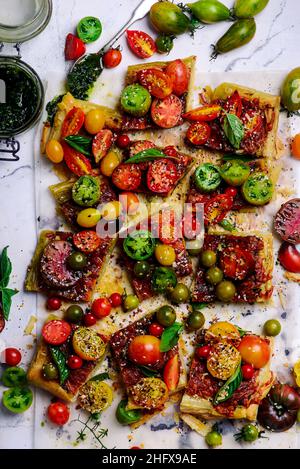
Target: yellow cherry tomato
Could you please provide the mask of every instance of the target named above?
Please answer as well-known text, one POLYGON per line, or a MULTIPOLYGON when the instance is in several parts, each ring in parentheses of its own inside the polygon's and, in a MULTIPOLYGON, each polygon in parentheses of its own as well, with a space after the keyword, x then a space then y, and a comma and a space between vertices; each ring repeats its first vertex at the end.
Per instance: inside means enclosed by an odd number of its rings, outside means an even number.
POLYGON ((120 163, 120 159, 118 154, 117 152, 112 150, 101 160, 100 169, 101 173, 105 176, 107 177, 111 177, 114 170, 120 163))
POLYGON ((120 216, 122 208, 121 203, 118 201, 111 201, 113 202, 109 202, 104 205, 101 211, 102 218, 103 218, 108 221, 111 221, 116 219, 120 216))
POLYGON ((300 159, 300 134, 297 134, 293 139, 291 147, 292 154, 296 159, 300 159))
POLYGON ((105 114, 102 110, 98 109, 93 109, 86 114, 85 119, 85 128, 87 132, 93 135, 98 133, 104 127, 106 118, 105 114))
POLYGON ((64 155, 63 148, 59 141, 54 139, 51 139, 46 145, 46 154, 50 161, 54 163, 59 163, 63 161, 64 155))
POLYGON ((155 256, 157 260, 160 264, 164 266, 168 266, 172 265, 175 261, 176 259, 176 255, 175 251, 173 247, 168 245, 161 244, 155 247, 155 256))
POLYGON ((293 368, 293 371, 296 383, 299 388, 300 386, 300 360, 298 360, 295 364, 293 368))
POLYGON ((220 321, 213 324, 208 328, 207 333, 209 336, 213 336, 217 339, 239 339, 240 335, 238 330, 236 326, 226 321, 220 321))
POLYGON ((77 223, 81 226, 86 228, 90 228, 96 226, 96 225, 99 221, 101 217, 100 211, 94 208, 89 208, 81 211, 79 213, 77 217, 77 223))

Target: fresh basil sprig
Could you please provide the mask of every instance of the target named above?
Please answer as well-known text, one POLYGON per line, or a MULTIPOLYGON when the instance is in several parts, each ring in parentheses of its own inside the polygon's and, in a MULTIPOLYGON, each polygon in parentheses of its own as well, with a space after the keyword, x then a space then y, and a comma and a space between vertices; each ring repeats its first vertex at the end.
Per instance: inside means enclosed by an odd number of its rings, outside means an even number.
POLYGON ((228 161, 239 160, 245 162, 250 162, 254 160, 254 157, 249 155, 227 154, 229 155, 223 155, 222 158, 223 161, 228 161))
POLYGON ((140 152, 139 152, 132 157, 123 162, 127 164, 132 163, 138 163, 152 161, 158 158, 163 158, 179 160, 178 159, 177 157, 169 156, 165 155, 162 151, 159 150, 154 148, 149 148, 151 149, 144 150, 140 152))
POLYGON ((8 288, 10 277, 12 270, 12 265, 7 253, 8 245, 3 250, 0 257, 0 292, 1 304, 5 320, 8 320, 11 307, 12 303, 12 297, 19 292, 13 289, 8 288))
POLYGON ((213 405, 217 405, 229 399, 240 385, 242 381, 242 376, 241 365, 239 364, 234 373, 225 383, 219 390, 215 396, 213 401, 213 405))
POLYGON ((91 156, 91 153, 92 139, 88 137, 77 135, 72 135, 65 137, 65 139, 64 139, 68 144, 70 146, 73 148, 86 156, 91 156))
POLYGON ((162 352, 166 352, 173 348, 178 342, 179 338, 179 335, 183 328, 183 324, 175 322, 172 326, 167 327, 164 331, 161 337, 160 346, 160 351, 162 352))
POLYGON ((244 136, 244 127, 242 121, 235 114, 227 113, 226 113, 224 117, 223 125, 223 129, 226 136, 230 142, 231 144, 235 149, 239 149, 240 147, 241 142, 244 136))
POLYGON ((92 377, 89 381, 102 381, 108 379, 109 379, 109 374, 107 372, 103 372, 103 373, 98 374, 92 377))
POLYGON ((138 367, 144 375, 144 376, 149 377, 153 377, 157 376, 159 372, 148 367, 147 366, 139 365, 138 367))
POLYGON ((59 348, 60 347, 53 346, 49 346, 50 352, 52 356, 54 362, 57 367, 59 374, 59 379, 60 385, 64 384, 64 383, 67 379, 69 375, 69 370, 67 366, 67 363, 66 358, 64 354, 59 348))

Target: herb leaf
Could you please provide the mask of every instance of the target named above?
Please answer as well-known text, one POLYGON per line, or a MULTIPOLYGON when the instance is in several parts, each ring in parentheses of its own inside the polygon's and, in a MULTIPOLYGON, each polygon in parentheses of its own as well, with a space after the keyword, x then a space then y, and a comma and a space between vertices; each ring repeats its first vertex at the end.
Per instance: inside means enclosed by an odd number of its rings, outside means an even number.
POLYGON ((219 390, 215 396, 213 401, 213 405, 217 405, 227 400, 232 396, 234 392, 240 385, 242 381, 242 376, 241 365, 239 364, 234 373, 225 383, 219 390))
POLYGON ((73 148, 86 156, 91 156, 91 150, 92 140, 91 138, 78 135, 72 135, 68 136, 64 139, 68 144, 70 146, 73 148))
POLYGON ((60 381, 60 385, 62 385, 67 379, 69 375, 69 371, 67 365, 66 358, 63 352, 57 347, 53 346, 49 346, 50 351, 54 362, 58 369, 60 381))
POLYGON ((235 227, 229 220, 223 219, 220 223, 219 221, 219 225, 226 230, 230 232, 231 232, 235 231, 235 227))
POLYGON ((234 114, 226 113, 224 118, 223 127, 224 132, 226 136, 232 145, 235 149, 239 149, 240 147, 241 142, 244 136, 244 127, 242 121, 234 114))
POLYGON ((51 101, 47 103, 46 108, 47 114, 48 114, 47 118, 47 122, 49 122, 51 126, 53 125, 55 116, 58 109, 58 105, 62 100, 64 96, 63 94, 61 95, 55 96, 51 101))
POLYGON ((179 335, 183 328, 183 324, 175 322, 172 326, 166 328, 161 336, 160 349, 161 352, 166 352, 173 348, 178 342, 179 338, 179 335))
POLYGON ((144 150, 139 152, 132 157, 123 162, 126 164, 131 163, 137 163, 151 161, 160 158, 174 159, 178 160, 178 158, 165 155, 162 151, 159 150, 154 148, 149 148, 151 149, 144 150))
POLYGON ((141 371, 146 377, 153 377, 158 375, 158 371, 152 369, 146 366, 140 365, 138 367, 141 371))
POLYGON ((231 154, 233 155, 227 154, 229 155, 224 155, 222 156, 222 160, 225 161, 239 160, 245 162, 249 162, 254 160, 254 157, 249 155, 245 155, 231 154))
POLYGON ((12 303, 12 297, 18 293, 18 291, 16 290, 1 287, 0 289, 1 297, 1 301, 3 313, 5 320, 9 320, 9 315, 12 303))
POLYGON ((7 286, 9 282, 10 275, 12 271, 12 265, 7 253, 8 246, 6 246, 3 250, 0 259, 0 286, 3 287, 7 287, 7 286))
POLYGON ((102 381, 106 379, 109 379, 109 374, 106 372, 102 373, 96 375, 89 379, 91 380, 88 381, 102 381))

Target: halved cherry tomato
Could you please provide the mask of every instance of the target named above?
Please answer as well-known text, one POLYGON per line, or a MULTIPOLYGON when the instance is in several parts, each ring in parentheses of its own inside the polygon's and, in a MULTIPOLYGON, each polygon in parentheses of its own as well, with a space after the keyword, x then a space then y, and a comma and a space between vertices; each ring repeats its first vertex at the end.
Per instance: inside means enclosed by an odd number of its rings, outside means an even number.
POLYGON ((68 60, 76 60, 83 55, 86 51, 86 47, 83 41, 79 38, 71 33, 69 33, 66 38, 65 47, 65 59, 68 60))
POLYGON ((128 355, 131 360, 138 365, 142 365, 147 366, 156 364, 162 357, 162 353, 160 351, 160 340, 156 337, 149 335, 142 335, 138 336, 135 336, 129 345, 128 350, 128 355))
POLYGON ((148 169, 147 176, 147 185, 150 191, 160 194, 167 194, 174 186, 178 178, 178 174, 176 165, 171 161, 165 158, 163 158, 155 161, 150 164, 148 169))
POLYGON ((241 120, 242 120, 244 126, 245 132, 245 137, 248 138, 253 134, 257 136, 259 136, 264 124, 263 120, 261 115, 259 114, 254 110, 248 110, 243 116, 241 120))
POLYGON ((300 134, 297 134, 293 139, 291 147, 292 154, 296 159, 300 159, 300 134))
POLYGON ((49 404, 48 411, 47 410, 48 417, 52 423, 53 423, 57 425, 63 425, 67 423, 69 419, 70 415, 70 412, 68 407, 65 403, 61 402, 57 402, 49 404))
POLYGON ((104 67, 109 68, 114 68, 118 66, 121 62, 122 58, 122 54, 119 48, 111 48, 105 53, 102 59, 104 67))
POLYGON ((127 191, 131 191, 135 190, 140 186, 142 177, 141 170, 137 164, 127 164, 121 163, 113 172, 112 177, 112 181, 116 187, 122 190, 127 191))
POLYGON ((253 367, 259 369, 263 367, 267 364, 270 359, 271 352, 270 347, 266 340, 254 335, 245 335, 242 339, 238 349, 242 357, 242 360, 249 364, 253 365, 253 367))
POLYGON ((183 117, 184 118, 191 121, 201 121, 199 122, 210 121, 214 120, 220 115, 221 109, 222 109, 220 105, 216 104, 211 104, 213 105, 206 105, 192 110, 184 114, 183 117))
POLYGON ((91 309, 92 314, 96 316, 99 320, 100 319, 109 315, 111 311, 112 307, 110 302, 108 298, 102 297, 104 298, 97 298, 97 299, 93 301, 91 309))
POLYGON ((81 109, 77 107, 73 107, 67 114, 64 120, 62 127, 61 134, 61 138, 63 139, 71 135, 77 135, 84 123, 85 117, 84 111, 81 109))
POLYGON ((140 84, 148 90, 151 95, 155 97, 160 99, 164 99, 172 93, 172 83, 171 79, 167 74, 162 71, 157 69, 153 69, 149 68, 150 69, 141 70, 138 74, 138 79, 140 84))
POLYGON ((238 92, 239 91, 235 91, 226 101, 224 105, 224 109, 229 113, 231 114, 235 114, 237 117, 241 117, 242 111, 242 101, 241 97, 238 92))
POLYGON ((192 144, 197 146, 199 145, 203 145, 207 142, 209 138, 211 133, 211 129, 209 125, 204 122, 197 122, 193 124, 189 127, 189 128, 186 135, 187 140, 192 144))
POLYGON ((153 39, 146 33, 142 31, 130 30, 126 30, 127 37, 127 41, 130 48, 135 55, 141 58, 148 58, 152 56, 157 50, 156 45, 153 39))
POLYGON ((175 215, 173 210, 164 210, 159 213, 159 230, 158 232, 159 238, 162 243, 167 245, 172 244, 178 240, 178 227, 175 226, 176 221, 175 219, 175 215))
POLYGON ((163 153, 167 156, 176 158, 177 156, 178 158, 178 152, 175 146, 170 145, 166 147, 165 147, 163 151, 163 153))
POLYGON ((244 280, 255 267, 255 262, 253 257, 251 253, 242 249, 237 246, 232 247, 228 247, 224 248, 220 255, 220 267, 226 277, 236 280, 244 280))
POLYGON ((149 327, 149 331, 150 335, 157 337, 161 337, 162 334, 164 330, 164 327, 158 323, 154 322, 149 327))
POLYGON ((100 238, 95 231, 91 230, 84 230, 73 235, 73 242, 77 249, 82 252, 87 254, 93 252, 99 247, 101 243, 101 239, 100 238))
POLYGON ((104 157, 107 155, 113 143, 113 134, 111 130, 107 129, 103 129, 95 135, 92 145, 92 152, 96 162, 97 163, 104 157))
POLYGON ((278 258, 281 264, 288 272, 299 273, 300 273, 300 252, 297 247, 293 244, 287 242, 283 242, 279 250, 278 258))
POLYGON ((189 71, 187 67, 183 61, 179 59, 177 59, 168 64, 165 69, 165 73, 171 78, 173 86, 173 93, 178 96, 183 95, 188 90, 189 78, 189 71))
POLYGON ((173 94, 162 100, 158 99, 154 100, 151 107, 151 116, 154 123, 160 127, 165 128, 170 128, 175 127, 178 123, 181 117, 182 109, 182 104, 179 98, 173 94))
POLYGON ((233 205, 233 198, 225 194, 219 194, 214 197, 208 202, 204 206, 205 224, 208 225, 212 223, 216 224, 223 220, 226 215, 231 209, 233 205))
POLYGON ((178 385, 180 373, 180 364, 178 354, 177 354, 168 360, 164 368, 163 374, 163 378, 165 383, 166 384, 169 391, 171 392, 175 391, 178 385))
POLYGON ((133 214, 137 212, 139 205, 139 199, 137 195, 132 192, 124 192, 120 194, 119 199, 122 206, 125 211, 129 214, 133 214))
POLYGON ((70 170, 72 172, 79 177, 85 175, 92 173, 92 167, 90 162, 88 158, 83 155, 83 154, 72 148, 64 142, 62 142, 64 153, 64 159, 66 164, 70 170))
POLYGON ((72 329, 69 323, 63 320, 51 320, 44 325, 42 329, 42 335, 46 343, 53 345, 60 345, 66 342, 72 331, 72 329))

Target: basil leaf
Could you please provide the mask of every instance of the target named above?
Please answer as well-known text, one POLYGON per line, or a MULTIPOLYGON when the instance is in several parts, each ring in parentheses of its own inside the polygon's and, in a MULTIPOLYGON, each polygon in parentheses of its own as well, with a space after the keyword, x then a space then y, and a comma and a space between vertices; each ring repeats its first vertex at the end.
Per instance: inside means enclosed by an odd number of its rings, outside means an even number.
POLYGON ((69 370, 67 366, 67 363, 65 355, 58 347, 53 346, 49 346, 50 351, 54 362, 58 369, 60 381, 60 385, 62 385, 67 379, 69 375, 69 370))
POLYGON ((174 157, 170 157, 166 155, 161 151, 157 149, 153 148, 149 148, 151 149, 144 150, 138 153, 132 157, 123 162, 126 164, 131 163, 137 163, 150 161, 154 160, 158 158, 172 158, 178 160, 178 158, 174 157))
POLYGON ((223 129, 226 136, 234 148, 239 149, 240 147, 241 142, 244 136, 244 127, 242 121, 234 114, 226 113, 223 124, 223 129))
POLYGON ((161 337, 160 346, 160 351, 162 352, 166 352, 173 348, 178 342, 180 332, 182 331, 183 327, 184 326, 180 323, 176 323, 176 322, 171 326, 166 328, 163 333, 161 337))
POLYGON ((225 229, 226 230, 231 232, 235 231, 235 226, 229 221, 225 219, 220 222, 219 221, 219 225, 225 229))
POLYGON ((91 156, 91 150, 92 140, 91 138, 78 135, 72 135, 68 136, 64 139, 68 144, 70 146, 73 148, 86 156, 91 156))
POLYGON ((234 373, 225 383, 219 390, 214 398, 213 403, 213 405, 217 405, 229 399, 240 385, 242 381, 242 376, 241 365, 239 364, 234 373))
POLYGON ((146 377, 153 377, 157 376, 159 372, 148 367, 147 366, 139 365, 138 367, 141 371, 146 377))
POLYGON ((222 156, 222 160, 225 161, 239 160, 245 162, 249 162, 254 160, 254 157, 249 155, 234 155, 236 154, 230 155, 224 155, 222 156))
POLYGON ((195 302, 193 303, 191 303, 192 309, 195 312, 200 311, 208 306, 208 304, 207 303, 195 302))
POLYGON ((101 373, 92 377, 89 381, 102 381, 108 379, 109 379, 109 374, 106 372, 102 373, 101 373))
POLYGON ((1 301, 3 313, 5 320, 8 320, 11 307, 12 303, 12 297, 18 293, 18 291, 16 290, 11 289, 7 288, 2 288, 1 286, 0 291, 1 297, 1 301))
POLYGON ((7 253, 8 246, 6 246, 3 250, 0 259, 0 286, 3 287, 7 287, 12 270, 12 265, 7 253))

